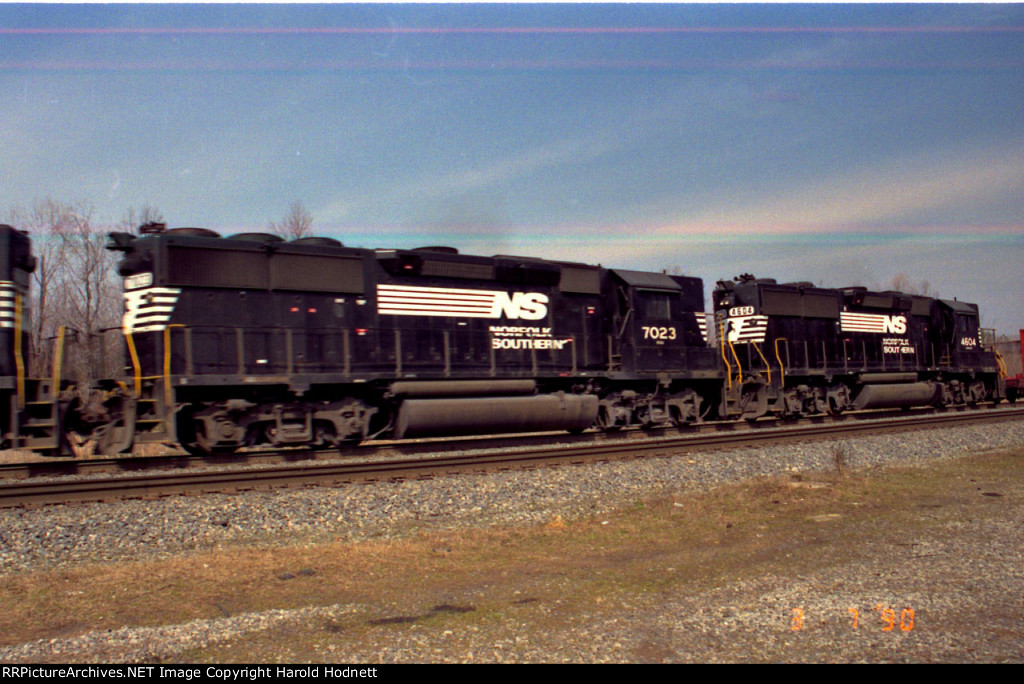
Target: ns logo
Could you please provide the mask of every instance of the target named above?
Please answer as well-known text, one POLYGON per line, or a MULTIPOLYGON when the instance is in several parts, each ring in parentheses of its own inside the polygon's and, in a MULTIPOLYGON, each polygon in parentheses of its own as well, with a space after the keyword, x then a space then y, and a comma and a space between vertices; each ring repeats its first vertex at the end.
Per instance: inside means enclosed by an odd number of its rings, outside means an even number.
POLYGON ((515 292, 511 296, 505 292, 497 292, 494 298, 490 318, 500 318, 502 313, 509 319, 542 320, 547 316, 547 310, 548 296, 541 293, 529 293, 515 292))
POLYGON ((884 328, 883 332, 888 333, 893 333, 902 334, 906 332, 907 328, 907 321, 905 316, 899 315, 901 316, 882 316, 882 324, 884 328))

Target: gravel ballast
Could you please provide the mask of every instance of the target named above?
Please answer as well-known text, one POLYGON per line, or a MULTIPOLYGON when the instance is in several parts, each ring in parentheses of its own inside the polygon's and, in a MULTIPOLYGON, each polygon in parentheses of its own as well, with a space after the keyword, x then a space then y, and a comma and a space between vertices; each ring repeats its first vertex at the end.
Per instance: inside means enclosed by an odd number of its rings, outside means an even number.
POLYGON ((767 475, 834 469, 835 449, 843 449, 847 468, 854 470, 920 462, 1024 444, 1024 420, 982 426, 911 431, 903 434, 691 454, 575 466, 335 487, 311 487, 225 495, 179 496, 163 499, 76 506, 50 506, 34 510, 0 509, 0 572, 14 572, 61 567, 73 563, 159 557, 234 544, 278 543, 297 538, 309 542, 389 537, 401 533, 408 521, 430 522, 438 528, 500 524, 533 524, 546 522, 559 514, 564 520, 614 509, 626 502, 681 490, 706 490, 720 483, 767 475))

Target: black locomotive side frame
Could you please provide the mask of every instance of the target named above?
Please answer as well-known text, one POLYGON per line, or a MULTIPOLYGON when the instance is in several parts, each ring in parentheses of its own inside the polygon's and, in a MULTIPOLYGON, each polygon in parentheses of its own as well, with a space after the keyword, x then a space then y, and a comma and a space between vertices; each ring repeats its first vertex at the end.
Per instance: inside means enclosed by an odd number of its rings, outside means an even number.
POLYGON ((720 281, 714 293, 716 324, 721 331, 719 347, 726 373, 721 415, 752 420, 767 414, 794 417, 859 409, 935 405, 969 404, 1005 398, 1005 375, 993 351, 984 349, 976 304, 891 292, 872 292, 862 287, 839 289, 816 288, 810 283, 779 284, 773 280, 741 276, 736 282, 720 281))
POLYGON ((252 233, 223 239, 206 230, 149 228, 140 237, 113 233, 109 247, 125 254, 118 269, 125 278, 125 334, 130 375, 107 389, 123 395, 116 450, 130 449, 129 433, 137 440, 178 443, 193 451, 211 453, 259 443, 324 445, 351 444, 379 434, 402 437, 487 431, 584 430, 596 421, 607 429, 672 420, 680 423, 698 420, 721 381, 712 350, 707 349, 699 329, 701 280, 512 256, 481 257, 460 255, 453 249, 385 250, 352 249, 325 238, 284 242, 273 236, 252 233))

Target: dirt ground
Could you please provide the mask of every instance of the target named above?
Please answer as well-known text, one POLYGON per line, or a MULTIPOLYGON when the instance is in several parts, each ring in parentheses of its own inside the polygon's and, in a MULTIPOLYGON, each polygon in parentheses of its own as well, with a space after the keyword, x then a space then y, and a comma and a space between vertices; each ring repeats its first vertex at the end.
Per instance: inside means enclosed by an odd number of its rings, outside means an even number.
POLYGON ((718 662, 775 661, 844 662, 1021 662, 1024 658, 1024 558, 1020 534, 1024 520, 1024 448, 866 474, 808 473, 750 481, 704 493, 641 501, 609 515, 580 520, 553 518, 544 526, 447 531, 412 530, 400 540, 307 545, 300 539, 279 539, 262 548, 230 548, 162 560, 75 567, 59 571, 7 575, 0 589, 0 659, 5 662, 157 661, 164 662, 718 662))

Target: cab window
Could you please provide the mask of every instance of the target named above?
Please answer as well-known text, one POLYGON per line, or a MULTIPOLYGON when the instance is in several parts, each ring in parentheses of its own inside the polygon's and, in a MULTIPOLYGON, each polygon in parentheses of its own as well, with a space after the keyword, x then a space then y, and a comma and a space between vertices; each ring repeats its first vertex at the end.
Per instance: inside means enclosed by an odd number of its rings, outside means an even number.
POLYGON ((652 292, 641 291, 637 293, 638 311, 639 317, 645 319, 671 319, 671 304, 676 295, 668 293, 652 292))

